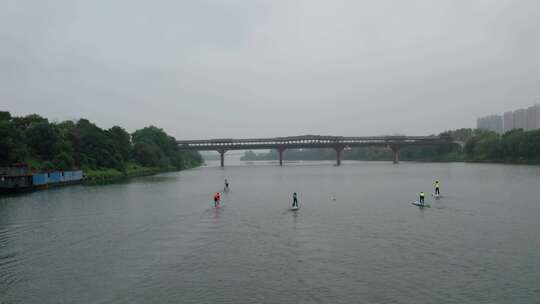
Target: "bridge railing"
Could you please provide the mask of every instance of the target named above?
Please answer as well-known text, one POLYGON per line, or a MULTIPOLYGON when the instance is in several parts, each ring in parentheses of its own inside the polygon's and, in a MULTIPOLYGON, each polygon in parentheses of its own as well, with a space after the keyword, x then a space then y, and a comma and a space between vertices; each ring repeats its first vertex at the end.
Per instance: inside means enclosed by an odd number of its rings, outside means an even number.
POLYGON ((244 139, 218 139, 196 140, 181 140, 177 142, 181 147, 221 146, 234 146, 275 145, 308 144, 326 144, 330 145, 335 144, 378 144, 417 143, 422 142, 426 143, 431 142, 435 142, 448 141, 448 138, 439 136, 389 136, 367 137, 349 137, 327 136, 313 136, 311 137, 303 136, 297 137, 258 138, 244 139))
POLYGON ((393 153, 393 159, 394 163, 399 163, 399 152, 400 148, 407 146, 443 145, 452 143, 452 139, 447 136, 382 136, 360 137, 325 136, 311 135, 305 136, 286 137, 266 138, 236 139, 229 138, 225 139, 189 140, 183 140, 177 141, 180 149, 189 150, 214 150, 220 152, 221 166, 224 167, 224 154, 229 150, 271 149, 276 149, 279 153, 279 164, 282 165, 283 159, 283 151, 287 149, 308 148, 335 148, 337 165, 340 166, 342 152, 345 148, 350 147, 381 146, 390 148, 393 153))

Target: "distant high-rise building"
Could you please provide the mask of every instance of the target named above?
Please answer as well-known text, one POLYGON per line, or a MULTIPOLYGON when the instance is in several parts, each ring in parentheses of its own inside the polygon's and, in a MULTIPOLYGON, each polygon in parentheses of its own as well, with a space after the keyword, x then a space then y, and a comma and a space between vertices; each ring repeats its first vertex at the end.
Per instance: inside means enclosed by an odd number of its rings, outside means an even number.
POLYGON ((534 105, 525 109, 518 109, 512 112, 506 112, 502 115, 493 115, 477 118, 477 128, 480 129, 493 131, 499 133, 507 132, 513 129, 522 129, 527 131, 540 129, 540 102, 534 105))
POLYGON ((501 134, 503 131, 503 121, 502 116, 498 115, 491 115, 484 117, 478 118, 477 123, 477 128, 479 129, 491 131, 501 134))
POLYGON ((538 103, 534 106, 536 110, 536 119, 535 117, 536 125, 536 129, 540 129, 540 103, 538 103))
POLYGON ((538 128, 537 126, 536 117, 536 107, 534 106, 530 106, 532 107, 527 108, 526 122, 526 130, 534 130, 538 128))
POLYGON ((513 112, 509 111, 510 112, 505 112, 503 115, 503 130, 505 133, 513 129, 514 129, 514 123, 513 116, 513 112))
POLYGON ((540 129, 540 104, 536 104, 528 108, 527 109, 527 130, 531 130, 540 129))
POLYGON ((527 110, 525 109, 519 109, 513 112, 514 129, 521 129, 526 130, 527 124, 527 110))

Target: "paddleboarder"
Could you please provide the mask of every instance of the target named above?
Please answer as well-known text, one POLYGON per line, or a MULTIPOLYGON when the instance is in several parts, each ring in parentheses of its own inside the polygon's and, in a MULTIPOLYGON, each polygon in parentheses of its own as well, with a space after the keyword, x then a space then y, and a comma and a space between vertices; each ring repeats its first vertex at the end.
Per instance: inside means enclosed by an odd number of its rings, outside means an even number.
POLYGON ((219 206, 220 200, 220 196, 221 196, 219 192, 215 192, 214 195, 214 207, 218 208, 217 207, 219 206))
POLYGON ((435 181, 434 185, 435 189, 435 195, 440 195, 440 185, 439 181, 435 181))
POLYGON ((292 207, 295 208, 295 207, 298 208, 298 205, 297 194, 295 191, 293 194, 293 202, 292 207))

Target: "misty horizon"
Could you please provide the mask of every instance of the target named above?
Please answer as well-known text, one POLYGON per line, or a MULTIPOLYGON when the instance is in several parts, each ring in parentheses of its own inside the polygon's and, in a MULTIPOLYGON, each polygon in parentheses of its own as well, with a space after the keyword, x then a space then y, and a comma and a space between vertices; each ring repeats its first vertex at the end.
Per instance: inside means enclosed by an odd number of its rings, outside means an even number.
POLYGON ((474 128, 478 117, 500 113, 532 105, 540 101, 540 64, 538 60, 540 28, 540 3, 532 1, 465 2, 445 1, 414 1, 405 3, 394 1, 360 1, 316 2, 312 1, 272 2, 259 1, 137 2, 121 0, 103 3, 61 0, 45 2, 0 0, 0 101, 0 110, 19 116, 35 113, 55 121, 86 118, 104 128, 119 125, 131 132, 149 125, 158 126, 178 139, 251 138, 305 135, 360 136, 401 134, 412 135, 428 135, 459 128, 474 128))

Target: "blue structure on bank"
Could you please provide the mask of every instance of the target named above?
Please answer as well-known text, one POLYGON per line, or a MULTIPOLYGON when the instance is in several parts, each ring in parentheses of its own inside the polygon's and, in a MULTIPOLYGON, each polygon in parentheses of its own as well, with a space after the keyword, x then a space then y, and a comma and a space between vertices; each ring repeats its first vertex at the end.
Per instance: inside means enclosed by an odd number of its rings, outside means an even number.
POLYGON ((6 193, 24 191, 36 189, 45 189, 50 187, 78 183, 83 180, 83 173, 81 170, 67 171, 31 172, 28 166, 23 164, 19 164, 7 167, 0 167, 0 193, 6 193))
POLYGON ((37 173, 32 176, 32 184, 36 186, 40 186, 45 185, 48 183, 47 173, 37 173))

